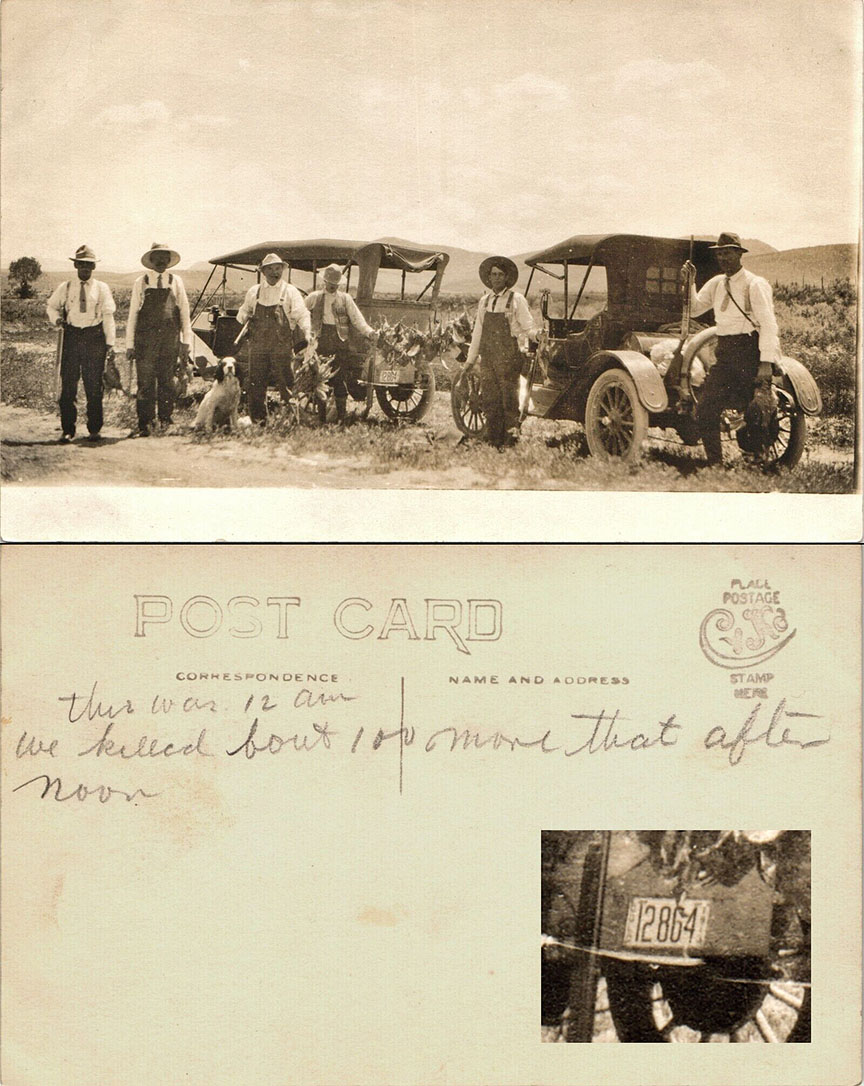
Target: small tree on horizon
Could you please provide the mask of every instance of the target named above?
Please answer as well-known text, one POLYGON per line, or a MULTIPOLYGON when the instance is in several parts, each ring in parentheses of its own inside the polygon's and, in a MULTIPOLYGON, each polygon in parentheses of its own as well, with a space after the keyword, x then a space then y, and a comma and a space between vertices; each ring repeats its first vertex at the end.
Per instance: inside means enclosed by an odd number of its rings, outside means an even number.
POLYGON ((31 298, 35 293, 31 285, 42 275, 41 264, 33 257, 22 257, 10 263, 9 268, 9 278, 18 283, 16 290, 19 298, 31 298))

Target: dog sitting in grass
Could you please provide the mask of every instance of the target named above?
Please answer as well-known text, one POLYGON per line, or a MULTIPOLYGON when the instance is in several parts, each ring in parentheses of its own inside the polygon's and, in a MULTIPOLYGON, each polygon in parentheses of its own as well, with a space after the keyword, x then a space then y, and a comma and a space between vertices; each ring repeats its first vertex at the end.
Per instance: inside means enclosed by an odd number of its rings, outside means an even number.
POLYGON ((236 370, 236 360, 231 357, 226 357, 219 362, 213 383, 199 406, 194 425, 196 430, 212 431, 215 426, 227 425, 230 431, 236 429, 238 422, 238 412, 241 390, 236 370))

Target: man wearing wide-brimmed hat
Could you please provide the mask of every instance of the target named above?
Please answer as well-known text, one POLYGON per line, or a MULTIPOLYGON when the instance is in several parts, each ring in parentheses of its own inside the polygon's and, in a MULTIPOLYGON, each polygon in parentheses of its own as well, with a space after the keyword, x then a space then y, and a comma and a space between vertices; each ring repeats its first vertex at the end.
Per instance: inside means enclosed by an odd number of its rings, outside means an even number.
POLYGON ((479 268, 480 279, 489 289, 480 299, 466 364, 473 364, 479 353, 482 403, 487 422, 486 435, 489 442, 499 448, 516 444, 519 432, 519 380, 523 359, 520 348, 527 345, 527 340, 536 338, 537 332, 525 298, 512 289, 518 277, 517 264, 505 257, 496 256, 484 259, 479 268))
MULTIPOLYGON (((695 317, 713 308, 717 333, 716 362, 709 372, 701 390, 697 411, 697 421, 709 465, 722 463, 720 422, 723 411, 730 407, 747 414, 751 451, 756 452, 768 441, 772 415, 776 415, 776 396, 772 387, 773 363, 779 361, 781 354, 771 286, 767 281, 742 267, 741 258, 747 251, 737 233, 723 232, 713 247, 721 272, 706 282, 698 292, 691 285, 691 314, 695 317)), ((687 262, 684 267, 695 272, 693 265, 687 262)))
MULTIPOLYGON (((336 405, 337 421, 341 423, 346 420, 348 391, 351 386, 360 394, 354 383, 357 379, 357 355, 350 343, 352 332, 371 343, 377 338, 377 333, 366 321, 353 298, 346 291, 338 290, 342 279, 342 267, 332 262, 322 272, 324 289, 311 292, 304 301, 310 312, 312 333, 317 337, 317 353, 323 357, 333 357, 335 372, 330 381, 336 405)), ((322 419, 326 418, 326 403, 318 405, 322 419)))
POLYGON ((249 345, 249 377, 247 385, 247 405, 252 422, 265 423, 267 415, 266 394, 269 383, 279 387, 283 402, 287 402, 293 382, 292 361, 294 351, 304 349, 311 337, 310 316, 299 290, 283 279, 284 262, 277 253, 268 253, 258 267, 264 281, 250 288, 236 317, 237 321, 246 328, 249 345))
POLYGON ((114 357, 115 325, 115 303, 107 283, 91 278, 97 261, 92 248, 82 245, 71 259, 77 272, 77 279, 61 283, 47 301, 47 314, 52 323, 63 330, 60 363, 60 389, 59 402, 62 432, 61 443, 73 440, 76 431, 77 411, 76 399, 79 377, 83 380, 87 403, 87 422, 90 441, 99 441, 103 422, 103 378, 106 359, 114 357))
POLYGON ((188 298, 182 279, 167 270, 179 263, 179 254, 165 245, 155 243, 142 255, 141 262, 148 271, 136 280, 132 290, 126 334, 126 355, 128 360, 135 363, 137 372, 137 390, 136 405, 138 420, 137 436, 148 436, 157 417, 164 428, 171 424, 174 404, 174 382, 177 363, 185 364, 189 357, 192 335, 188 298))

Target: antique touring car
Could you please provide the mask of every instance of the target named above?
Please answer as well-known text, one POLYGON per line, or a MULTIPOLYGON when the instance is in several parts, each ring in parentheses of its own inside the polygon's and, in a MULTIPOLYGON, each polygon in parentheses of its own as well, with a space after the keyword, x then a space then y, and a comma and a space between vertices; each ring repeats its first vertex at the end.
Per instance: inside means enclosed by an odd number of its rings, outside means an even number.
MULTIPOLYGON (((266 242, 211 259, 213 269, 193 308, 193 330, 216 359, 234 354, 239 327, 235 319, 237 310, 226 307, 229 269, 255 273, 266 253, 275 252, 286 262, 288 280, 305 294, 322 287, 317 274, 332 262, 345 268, 346 285, 367 321, 374 327, 426 330, 434 318, 443 275, 450 256, 442 251, 415 248, 382 240, 366 243, 358 241, 325 239, 305 241, 266 242), (219 270, 221 274, 208 296, 211 283, 219 270), (407 289, 416 276, 417 292, 407 289), (352 275, 356 270, 356 290, 352 288, 352 275), (221 295, 220 304, 212 304, 217 294, 221 295)), ((349 391, 368 413, 374 395, 388 418, 416 420, 424 416, 430 408, 436 384, 430 360, 392 350, 368 350, 361 354, 358 347, 358 379, 349 385, 349 391)))
MULTIPOLYGON (((637 460, 650 426, 674 432, 688 446, 699 442, 695 418, 700 388, 713 362, 716 330, 705 313, 702 325, 690 320, 686 297, 682 308, 681 266, 689 258, 696 267, 696 289, 720 271, 709 241, 613 234, 574 237, 524 258, 531 271, 525 294, 530 289, 535 272, 549 276, 562 284, 554 299, 548 288, 540 293, 544 332, 534 359, 526 359, 522 414, 582 422, 591 454, 603 459, 637 460), (570 269, 581 269, 582 276, 574 295, 570 269)), ((801 458, 806 438, 806 416, 821 412, 821 398, 814 379, 800 361, 785 356, 774 368, 774 386, 780 406, 763 461, 790 467, 801 458)), ((485 427, 477 368, 465 367, 453 382, 452 408, 455 421, 464 434, 481 436, 485 427)), ((727 435, 749 452, 747 428, 730 411, 724 419, 727 435)))
POLYGON ((542 835, 542 995, 544 1028, 558 1032, 554 1039, 577 1041, 608 1040, 613 1030, 620 1042, 732 1041, 805 1042, 810 1040, 810 834, 804 831, 658 831, 547 832, 542 835), (597 986, 602 973, 608 1005, 597 986))

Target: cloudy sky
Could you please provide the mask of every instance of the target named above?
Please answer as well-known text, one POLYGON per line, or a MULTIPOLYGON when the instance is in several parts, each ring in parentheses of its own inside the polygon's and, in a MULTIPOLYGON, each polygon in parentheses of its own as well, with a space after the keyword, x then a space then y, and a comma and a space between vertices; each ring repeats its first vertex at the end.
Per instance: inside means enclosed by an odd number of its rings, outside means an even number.
POLYGON ((0 17, 3 50, 2 261, 31 254, 48 263, 62 260, 84 241, 96 249, 105 267, 131 269, 154 239, 178 248, 186 264, 262 240, 395 235, 422 242, 512 253, 542 247, 575 233, 615 230, 676 235, 731 229, 781 248, 856 240, 859 224, 861 7, 857 0, 367 0, 19 0, 4 0, 0 17))

